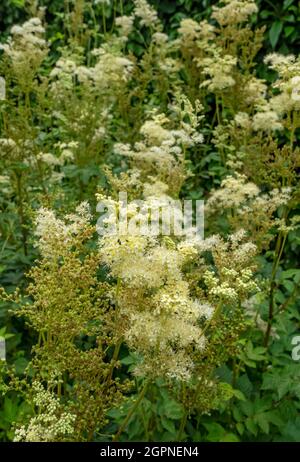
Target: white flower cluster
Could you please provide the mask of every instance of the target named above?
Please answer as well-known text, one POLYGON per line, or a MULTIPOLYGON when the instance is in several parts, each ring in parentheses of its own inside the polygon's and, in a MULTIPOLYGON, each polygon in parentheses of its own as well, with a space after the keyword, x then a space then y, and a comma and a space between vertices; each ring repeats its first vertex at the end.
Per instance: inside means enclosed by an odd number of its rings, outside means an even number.
POLYGON ((28 72, 35 72, 47 54, 48 50, 47 42, 44 37, 45 31, 39 18, 32 18, 20 26, 12 26, 11 33, 12 36, 9 40, 7 44, 0 44, 0 49, 3 49, 5 53, 10 59, 15 73, 21 82, 22 72, 23 74, 26 68, 28 72))
POLYGON ((135 7, 134 10, 134 15, 141 19, 140 20, 141 25, 148 26, 146 27, 154 28, 157 26, 158 22, 158 18, 157 13, 153 7, 149 5, 149 3, 145 0, 134 0, 135 7))
POLYGON ((16 143, 13 139, 9 138, 0 138, 0 149, 1 147, 0 156, 2 157, 13 158, 17 157, 20 151, 20 150, 16 143))
POLYGON ((130 79, 133 69, 133 62, 119 52, 110 50, 109 47, 102 46, 102 48, 94 49, 93 54, 97 59, 95 66, 89 67, 77 64, 74 59, 62 57, 58 60, 50 75, 52 79, 52 90, 53 94, 59 94, 65 89, 71 89, 74 85, 75 77, 82 84, 88 86, 90 91, 97 90, 95 91, 112 89, 117 86, 121 86, 130 79))
POLYGON ((213 193, 206 203, 206 209, 208 213, 216 209, 218 210, 231 209, 237 209, 243 204, 259 195, 260 190, 254 183, 246 181, 246 177, 243 175, 236 174, 236 176, 229 176, 224 179, 221 184, 221 188, 213 192, 213 193))
POLYGON ((276 90, 281 92, 271 97, 270 102, 271 107, 278 115, 282 116, 293 111, 300 111, 300 59, 292 55, 285 56, 274 53, 272 53, 265 58, 265 63, 278 73, 278 78, 273 85, 276 90))
POLYGON ((222 52, 219 48, 211 47, 211 57, 206 57, 203 59, 196 59, 197 65, 202 69, 201 73, 206 76, 210 77, 203 82, 202 81, 201 87, 207 87, 210 91, 214 91, 223 90, 231 87, 235 85, 235 81, 233 77, 232 78, 233 70, 237 64, 237 58, 230 55, 226 55, 222 56, 222 52))
MULTIPOLYGON (((105 234, 100 241, 100 253, 102 262, 108 266, 112 276, 119 281, 116 301, 124 322, 123 335, 129 347, 142 355, 142 362, 136 369, 136 374, 155 377, 164 376, 185 380, 192 374, 193 363, 188 353, 194 349, 201 351, 205 346, 205 338, 202 334, 199 321, 213 316, 214 308, 207 301, 197 300, 191 296, 189 284, 184 278, 183 267, 186 263, 198 258, 199 253, 196 242, 190 242, 184 239, 177 243, 170 236, 135 234, 127 232, 115 235, 105 234)), ((167 128, 173 120, 164 114, 154 115, 142 125, 140 132, 144 140, 135 144, 134 149, 129 145, 116 144, 115 151, 132 158, 134 177, 139 183, 141 174, 145 175, 143 189, 145 200, 142 208, 137 208, 133 203, 128 206, 127 214, 133 219, 141 224, 148 221, 147 209, 150 202, 158 198, 160 204, 172 200, 169 196, 169 183, 160 180, 159 175, 163 170, 168 172, 184 159, 184 149, 204 140, 197 130, 199 119, 197 114, 201 109, 198 103, 196 113, 187 99, 178 97, 178 101, 169 107, 173 118, 179 121, 179 128, 167 128), (155 176, 155 168, 159 166, 155 176), (140 169, 140 175, 135 174, 140 169)), ((117 206, 116 202, 111 198, 107 198, 107 209, 117 206)), ((109 226, 114 218, 110 216, 105 220, 109 226)), ((123 213, 119 207, 119 216, 123 213)), ((106 200, 102 196, 97 199, 106 200)))
POLYGON ((72 246, 73 241, 73 237, 83 232, 88 225, 91 219, 91 216, 89 206, 86 202, 82 202, 76 209, 76 214, 71 214, 66 216, 66 221, 60 219, 56 217, 53 211, 44 208, 40 208, 37 213, 36 222, 35 235, 38 239, 36 244, 44 258, 56 258, 61 255, 64 249, 67 250, 72 246))
POLYGON ((254 270, 251 266, 252 261, 257 252, 256 246, 252 243, 246 240, 246 231, 240 230, 234 234, 230 235, 227 241, 218 238, 213 250, 213 254, 217 270, 217 274, 215 271, 207 270, 204 275, 204 280, 208 288, 211 299, 213 303, 217 303, 234 304, 248 297, 249 293, 257 292, 259 289, 254 279, 253 274, 254 270))
POLYGON ((192 19, 188 18, 184 19, 180 22, 180 26, 178 30, 179 34, 182 36, 181 40, 183 46, 190 46, 196 41, 201 41, 201 39, 210 40, 215 37, 215 27, 207 22, 207 20, 204 20, 199 23, 192 19))
POLYGON ((115 19, 116 26, 120 28, 120 33, 123 38, 127 41, 129 35, 132 31, 133 30, 134 16, 120 16, 115 19))
POLYGON ((132 61, 125 57, 121 55, 113 53, 104 49, 99 49, 98 53, 98 61, 92 71, 92 76, 94 81, 97 86, 102 87, 109 87, 113 83, 127 82, 131 75, 133 69, 133 65, 132 61))
POLYGON ((11 33, 14 39, 22 41, 23 46, 29 45, 36 46, 43 48, 46 44, 46 41, 40 36, 44 36, 45 30, 39 18, 31 18, 21 26, 12 26, 11 33))
POLYGON ((216 19, 221 26, 234 25, 248 21, 249 16, 258 12, 258 8, 254 0, 222 0, 221 4, 222 3, 226 5, 222 6, 213 6, 213 11, 212 18, 216 19))
POLYGON ((265 102, 256 106, 257 111, 252 117, 247 113, 243 112, 239 112, 235 115, 234 119, 236 126, 244 129, 249 132, 253 131, 256 132, 264 132, 269 134, 283 129, 283 125, 281 121, 278 112, 274 111, 269 103, 265 102))
POLYGON ((71 436, 74 430, 75 415, 62 410, 59 400, 50 392, 44 389, 40 383, 34 381, 32 388, 34 393, 33 402, 38 409, 38 415, 31 418, 27 426, 23 426, 15 430, 14 442, 48 442, 59 441, 71 436))
POLYGON ((103 261, 109 266, 112 275, 120 280, 122 287, 118 296, 118 302, 122 316, 127 322, 127 326, 124 331, 124 336, 129 347, 143 355, 143 363, 135 372, 144 375, 161 376, 162 374, 184 380, 188 378, 191 372, 192 365, 187 355, 188 350, 194 347, 201 350, 205 345, 205 339, 198 324, 201 317, 210 318, 213 314, 214 310, 213 306, 192 298, 189 293, 189 285, 183 278, 182 267, 187 260, 197 255, 197 250, 193 245, 186 242, 176 246, 171 239, 163 244, 156 239, 145 236, 128 236, 120 237, 105 236, 101 241, 100 253, 103 261))
POLYGON ((234 176, 229 176, 224 179, 221 184, 221 188, 213 192, 206 204, 206 209, 207 213, 211 213, 217 211, 229 209, 234 209, 236 214, 240 216, 247 215, 251 216, 251 213, 257 212, 264 213, 267 215, 274 213, 281 205, 285 204, 290 200, 291 194, 290 188, 275 189, 267 193, 263 194, 257 186, 253 182, 248 182, 244 175, 237 174, 234 176))
POLYGON ((264 104, 267 93, 267 86, 265 80, 259 79, 257 77, 251 76, 247 81, 245 86, 246 102, 250 105, 259 105, 264 104))
MULTIPOLYGON (((161 173, 169 171, 178 164, 182 163, 184 159, 184 153, 185 149, 199 143, 203 143, 203 135, 198 132, 195 126, 186 123, 182 121, 180 129, 169 129, 164 127, 171 122, 163 113, 158 115, 154 115, 152 119, 145 122, 141 128, 140 132, 145 141, 136 142, 133 150, 130 145, 117 143, 114 148, 116 152, 130 158, 142 169, 142 165, 159 168, 161 173)), ((175 111, 176 105, 171 108, 175 111)))

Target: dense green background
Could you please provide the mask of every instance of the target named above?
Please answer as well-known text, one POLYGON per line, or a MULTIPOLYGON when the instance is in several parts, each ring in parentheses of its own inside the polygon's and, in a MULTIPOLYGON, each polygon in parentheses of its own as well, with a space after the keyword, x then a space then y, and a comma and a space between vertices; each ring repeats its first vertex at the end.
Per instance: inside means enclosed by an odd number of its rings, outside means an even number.
MULTIPOLYGON (((297 52, 300 45, 300 28, 296 26, 300 18, 300 2, 296 0, 273 1, 267 0, 256 0, 259 7, 259 13, 257 19, 257 25, 267 25, 265 44, 265 50, 276 50, 284 53, 291 52, 297 52)), ((216 0, 211 1, 209 0, 152 0, 151 2, 156 8, 163 19, 167 29, 171 29, 175 28, 183 17, 193 17, 197 20, 208 16, 212 5, 218 3, 216 0)), ((1 34, 7 33, 11 25, 26 18, 25 4, 27 0, 2 0, 0 6, 0 28, 1 34)), ((40 0, 39 5, 47 7, 47 19, 50 24, 54 26, 61 21, 61 14, 64 8, 64 2, 61 0, 40 0)), ((124 0, 125 9, 130 8, 131 2, 124 0)))

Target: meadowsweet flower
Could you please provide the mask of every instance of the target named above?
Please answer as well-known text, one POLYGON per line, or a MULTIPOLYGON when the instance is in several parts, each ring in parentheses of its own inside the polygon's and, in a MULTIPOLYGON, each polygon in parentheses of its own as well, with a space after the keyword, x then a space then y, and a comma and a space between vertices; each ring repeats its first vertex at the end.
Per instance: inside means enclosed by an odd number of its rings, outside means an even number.
POLYGON ((49 76, 54 77, 66 74, 73 74, 76 69, 76 63, 70 59, 64 58, 60 58, 56 63, 54 68, 51 72, 49 76))
POLYGON ((162 144, 166 141, 171 141, 171 143, 175 142, 174 138, 170 134, 169 130, 166 129, 162 126, 170 121, 163 115, 158 115, 152 120, 146 121, 141 128, 140 132, 145 138, 147 144, 158 145, 158 146, 162 144))
POLYGON ((151 168, 156 170, 157 179, 170 186, 170 190, 177 184, 179 185, 183 178, 184 149, 185 149, 203 141, 203 135, 197 132, 198 118, 193 115, 190 110, 179 111, 177 104, 174 103, 171 108, 177 116, 182 114, 182 120, 185 114, 190 118, 189 124, 181 120, 179 130, 166 127, 171 124, 171 120, 163 114, 158 114, 154 115, 142 125, 140 132, 144 139, 143 141, 136 142, 133 148, 129 144, 115 143, 115 151, 120 154, 129 158, 142 170, 148 172, 151 168))
POLYGON ((206 210, 209 212, 213 210, 216 206, 219 210, 223 208, 231 209, 230 208, 238 209, 240 205, 246 202, 250 199, 257 197, 260 191, 258 187, 254 183, 250 182, 246 182, 246 177, 242 175, 235 175, 237 177, 229 176, 222 181, 220 189, 215 191, 208 200, 206 206, 206 210))
POLYGON ((1 148, 6 149, 15 149, 17 145, 16 144, 14 140, 10 138, 1 138, 0 140, 0 144, 1 148))
POLYGON ((0 47, 9 59, 15 76, 21 86, 24 87, 33 79, 37 71, 48 52, 48 45, 44 37, 45 31, 39 18, 32 18, 20 26, 13 26, 11 30, 11 36, 6 44, 2 45, 0 47))
POLYGON ((272 69, 276 71, 283 77, 285 77, 290 74, 291 69, 295 70, 294 69, 296 64, 298 69, 299 63, 297 65, 296 58, 294 55, 284 55, 277 53, 272 53, 267 55, 264 59, 265 64, 269 65, 272 69))
POLYGON ((300 76, 294 76, 296 77, 289 78, 285 81, 279 81, 274 84, 274 86, 280 89, 281 93, 275 96, 270 99, 270 105, 273 110, 280 116, 293 111, 300 111, 300 76))
POLYGON ((200 30, 200 25, 195 20, 191 19, 187 18, 189 19, 185 19, 181 20, 180 25, 178 31, 184 38, 184 40, 191 42, 198 38, 198 37, 200 30))
POLYGON ((131 74, 133 70, 133 63, 129 59, 124 57, 120 55, 115 55, 103 49, 100 49, 99 57, 97 63, 93 69, 93 79, 96 85, 100 87, 106 88, 110 87, 113 83, 117 84, 127 82, 130 78, 131 74))
POLYGON ((270 98, 270 106, 277 114, 281 116, 294 110, 298 111, 300 108, 300 60, 293 55, 284 56, 276 53, 268 54, 264 61, 274 70, 278 72, 278 78, 274 83, 272 87, 280 91, 280 93, 270 98))
POLYGON ((143 355, 142 366, 136 367, 136 374, 141 375, 148 375, 156 377, 162 374, 161 365, 164 365, 163 375, 185 380, 190 376, 193 366, 184 350, 194 347, 202 349, 205 344, 205 340, 197 323, 201 316, 209 316, 209 311, 205 305, 201 311, 202 305, 191 297, 188 284, 183 278, 182 267, 189 258, 198 254, 194 248, 191 256, 191 245, 182 243, 177 250, 175 242, 169 238, 160 243, 158 237, 144 236, 139 235, 135 236, 129 234, 125 236, 107 234, 100 239, 100 255, 103 262, 108 265, 112 275, 122 281, 118 301, 121 312, 125 318, 129 319, 128 327, 124 327, 124 336, 129 346, 143 355), (175 344, 177 353, 175 362, 174 349, 175 344), (138 300, 143 300, 142 306, 138 300), (184 367, 185 373, 180 372, 184 367))
POLYGON ((140 18, 140 24, 152 28, 156 26, 158 22, 158 18, 157 13, 153 7, 149 5, 149 3, 145 0, 134 0, 134 6, 135 4, 134 12, 135 16, 139 18, 140 18))
POLYGON ((259 289, 253 277, 254 268, 253 265, 253 259, 257 252, 257 247, 251 242, 247 241, 246 233, 242 228, 234 234, 230 235, 227 240, 221 239, 216 247, 212 251, 217 269, 217 273, 208 269, 204 275, 204 280, 209 292, 211 299, 214 303, 222 302, 235 304, 239 300, 245 299, 250 293, 257 292, 259 289))
POLYGON ((202 303, 197 300, 194 302, 196 307, 199 311, 200 316, 201 316, 209 320, 210 319, 212 318, 215 311, 215 309, 211 304, 207 303, 202 303))
POLYGON ((218 21, 221 26, 233 25, 245 22, 248 20, 249 16, 258 12, 258 8, 254 0, 223 0, 222 2, 225 6, 213 6, 213 12, 212 17, 218 21))
POLYGON ((37 158, 49 166, 54 166, 61 165, 61 160, 52 154, 50 153, 46 153, 40 152, 37 156, 37 158))
POLYGON ((283 124, 279 121, 279 117, 277 113, 271 109, 268 105, 261 106, 261 111, 256 113, 253 117, 253 127, 254 131, 259 131, 270 132, 283 129, 283 124))
POLYGON ((9 176, 5 175, 0 175, 0 184, 8 184, 10 181, 9 176))
POLYGON ((249 104, 258 105, 263 103, 261 102, 264 102, 266 96, 267 90, 267 86, 264 80, 260 79, 258 79, 255 77, 251 77, 247 83, 245 88, 246 96, 246 102, 249 104))
POLYGON ((237 126, 241 127, 245 129, 251 129, 252 125, 252 122, 248 113, 240 112, 239 112, 234 116, 234 120, 237 125, 237 126))
POLYGON ((177 247, 177 249, 179 253, 183 258, 183 260, 188 262, 189 260, 193 260, 199 253, 199 252, 194 242, 191 242, 187 240, 180 242, 177 247))
POLYGON ((88 204, 85 201, 76 208, 76 213, 66 216, 66 219, 69 223, 56 217, 53 211, 45 208, 40 208, 37 214, 35 223, 36 227, 35 231, 35 235, 38 240, 36 244, 44 258, 51 258, 55 259, 70 248, 74 242, 73 236, 75 236, 83 232, 87 227, 90 221, 91 217, 88 204))
POLYGON ((44 389, 40 383, 34 381, 32 388, 34 393, 33 398, 34 405, 39 408, 39 414, 36 416, 31 418, 27 426, 16 427, 14 439, 15 442, 47 442, 60 441, 71 436, 74 431, 75 415, 64 410, 58 399, 50 392, 44 389))
POLYGON ((207 20, 204 20, 199 23, 192 19, 187 18, 180 21, 180 26, 178 29, 178 31, 181 36, 181 45, 187 48, 194 46, 196 42, 202 45, 204 40, 204 43, 215 38, 215 28, 213 25, 209 24, 207 20))
POLYGON ((160 181, 155 181, 152 183, 144 183, 144 189, 143 187, 144 197, 150 199, 152 198, 166 196, 169 188, 168 185, 160 181))
POLYGON ((10 138, 0 138, 0 146, 1 150, 0 152, 0 156, 13 159, 13 158, 17 158, 20 152, 20 149, 14 140, 10 138))
MULTIPOLYGON (((176 40, 164 33, 156 12, 146 0, 134 0, 132 15, 115 18, 115 27, 94 50, 89 50, 89 30, 81 1, 71 14, 69 45, 60 49, 62 55, 47 73, 38 71, 48 51, 43 25, 37 17, 11 29, 11 38, 2 47, 4 73, 10 85, 6 115, 0 140, 2 208, 5 214, 1 233, 9 233, 11 218, 19 225, 21 239, 26 240, 28 203, 37 191, 36 199, 44 204, 62 204, 69 210, 71 202, 97 188, 98 211, 101 215, 96 227, 91 225, 92 216, 87 202, 81 203, 73 213, 62 216, 43 206, 36 212, 34 237, 40 257, 31 272, 27 292, 31 301, 18 311, 26 317, 39 336, 30 364, 30 370, 43 380, 43 384, 31 381, 32 410, 37 413, 15 431, 15 441, 60 441, 88 438, 107 426, 107 411, 120 404, 120 398, 130 391, 130 374, 154 382, 161 378, 168 387, 175 381, 172 391, 191 415, 209 411, 219 400, 221 385, 213 379, 216 366, 228 360, 240 346, 238 336, 245 325, 242 308, 251 295, 257 292, 255 255, 280 231, 284 235, 299 228, 299 217, 285 219, 285 214, 275 213, 279 206, 294 203, 293 189, 272 189, 274 184, 295 184, 298 149, 292 141, 279 149, 275 130, 298 124, 298 94, 300 90, 300 60, 295 57, 268 56, 265 61, 279 75, 272 85, 254 76, 255 55, 263 38, 263 30, 254 31, 244 23, 258 8, 253 0, 226 0, 213 7, 214 26, 205 20, 182 19, 176 40), (218 172, 208 183, 222 185, 210 193, 207 203, 207 233, 221 226, 222 235, 200 236, 195 227, 183 228, 183 193, 202 195, 205 178, 218 172), (136 25, 149 28, 146 35, 148 44, 137 58, 126 44, 136 25), (119 381, 117 369, 123 362, 117 355, 126 348, 133 363, 128 370, 128 379, 119 381), (49 381, 57 367, 61 377, 70 377, 72 386, 49 381), (216 112, 210 129, 204 115, 211 107, 210 100, 216 102, 216 112), (194 175, 197 188, 182 187, 185 179, 194 175), (207 162, 214 164, 212 171, 197 174, 207 162), (119 191, 126 191, 130 203, 117 199, 119 191), (204 132, 209 143, 213 134, 212 146, 197 146, 204 142, 204 132), (94 230, 99 232, 99 244, 95 250, 94 230), (205 102, 205 107, 196 99, 198 93, 205 102), (215 145, 220 151, 220 159, 216 158, 215 145), (197 170, 186 168, 194 162, 197 170), (231 173, 224 178, 224 167, 231 173), (19 220, 12 218, 16 210, 19 220)), ((98 11, 112 5, 111 0, 94 0, 98 11)))
POLYGON ((165 46, 169 39, 167 34, 160 32, 155 32, 152 37, 152 40, 156 45, 165 46))
POLYGON ((116 18, 115 23, 116 21, 116 26, 120 28, 120 32, 122 36, 123 37, 127 40, 130 33, 132 32, 134 20, 134 16, 120 16, 116 18))
POLYGON ((63 165, 68 162, 70 161, 74 161, 75 157, 75 153, 78 147, 78 142, 72 141, 71 142, 65 143, 60 142, 55 144, 55 148, 56 146, 58 148, 60 152, 59 159, 60 164, 63 165))
POLYGON ((233 70, 237 63, 237 58, 230 55, 221 56, 220 50, 216 49, 212 49, 213 55, 212 57, 208 57, 201 59, 195 61, 201 69, 201 73, 206 76, 210 77, 201 83, 201 87, 207 87, 211 91, 224 90, 231 87, 235 85, 235 81, 232 75, 233 70))
POLYGON ((60 94, 62 89, 71 89, 74 85, 74 78, 76 77, 82 85, 88 85, 91 89, 96 88, 106 90, 114 85, 116 86, 121 85, 129 80, 133 69, 133 62, 116 51, 112 52, 109 48, 105 46, 93 50, 93 54, 97 57, 97 61, 94 67, 89 67, 77 64, 74 59, 66 58, 60 58, 51 72, 49 76, 53 79, 52 88, 54 94, 60 94))

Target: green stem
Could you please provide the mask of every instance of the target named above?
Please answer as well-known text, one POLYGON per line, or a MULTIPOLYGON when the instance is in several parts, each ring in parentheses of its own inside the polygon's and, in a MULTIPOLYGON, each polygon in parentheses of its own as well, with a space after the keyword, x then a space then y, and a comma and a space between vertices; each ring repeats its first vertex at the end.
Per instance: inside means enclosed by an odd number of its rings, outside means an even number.
POLYGON ((26 221, 24 212, 23 199, 22 175, 17 172, 16 173, 17 194, 18 196, 18 213, 19 217, 22 236, 22 241, 24 253, 26 257, 28 253, 27 244, 27 236, 26 221))
POLYGON ((179 441, 183 440, 182 439, 182 436, 184 432, 185 427, 187 422, 188 415, 188 411, 186 410, 185 410, 182 418, 180 424, 180 426, 176 440, 179 441))
MULTIPOLYGON (((115 346, 114 351, 111 362, 111 366, 110 371, 108 377, 108 385, 112 380, 112 378, 114 370, 119 354, 120 350, 123 340, 123 336, 121 336, 118 340, 115 346)), ((122 279, 118 278, 116 288, 116 295, 115 293, 116 301, 115 324, 116 325, 118 325, 119 315, 119 307, 118 298, 120 290, 121 284, 121 280, 122 279)))
POLYGON ((280 232, 276 245, 275 252, 275 257, 272 272, 270 286, 270 297, 269 308, 268 321, 264 341, 264 347, 268 347, 271 331, 271 329, 274 317, 274 299, 276 284, 276 276, 278 268, 280 262, 287 238, 287 234, 282 235, 280 232))
POLYGON ((105 36, 106 34, 106 22, 105 9, 104 2, 102 5, 102 16, 103 30, 105 36))
POLYGON ((148 388, 149 382, 147 381, 141 391, 137 398, 137 399, 132 407, 128 413, 125 419, 121 425, 116 435, 114 436, 113 441, 118 441, 120 436, 126 428, 131 418, 137 409, 144 397, 146 393, 148 388))

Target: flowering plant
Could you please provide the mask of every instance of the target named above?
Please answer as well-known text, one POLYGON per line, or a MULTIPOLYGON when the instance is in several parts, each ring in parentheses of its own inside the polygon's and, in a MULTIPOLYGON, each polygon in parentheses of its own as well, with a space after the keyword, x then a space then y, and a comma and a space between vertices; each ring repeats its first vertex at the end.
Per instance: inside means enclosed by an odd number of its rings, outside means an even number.
POLYGON ((122 2, 78 0, 67 2, 64 34, 53 36, 43 8, 33 1, 28 2, 31 16, 21 25, 12 26, 9 38, 1 44, 0 149, 0 256, 0 289, 2 318, 15 339, 1 368, 3 403, 14 403, 17 413, 4 429, 3 438, 16 441, 189 440, 242 440, 270 438, 270 425, 275 439, 291 433, 285 398, 291 399, 299 410, 299 392, 292 386, 277 390, 277 375, 290 373, 294 365, 287 340, 298 328, 297 298, 300 276, 295 255, 299 244, 299 199, 300 57, 269 52, 260 63, 265 68, 264 75, 257 73, 265 28, 253 27, 251 20, 260 11, 254 0, 223 0, 214 5, 208 19, 183 18, 173 34, 168 34, 158 13, 146 0, 134 0, 126 10, 122 2), (181 233, 181 206, 189 201, 204 200, 204 236, 197 233, 195 209, 186 210, 188 227, 181 233), (154 218, 153 202, 157 205, 157 232, 136 233, 154 218), (125 212, 132 226, 124 225, 122 195, 131 201, 125 212), (167 227, 159 210, 166 206, 173 208, 167 227), (99 233, 98 212, 106 212, 101 222, 107 232, 99 233), (112 232, 115 221, 119 220, 118 232, 112 232))

